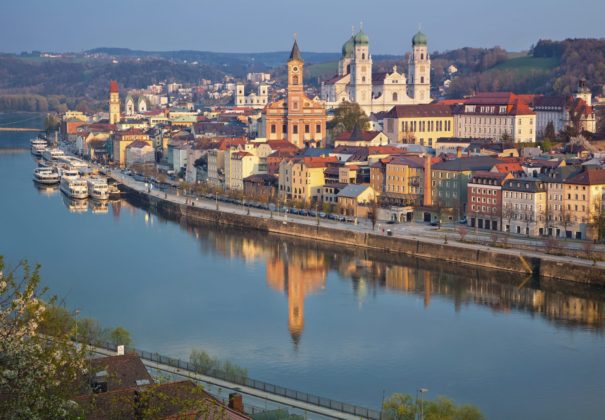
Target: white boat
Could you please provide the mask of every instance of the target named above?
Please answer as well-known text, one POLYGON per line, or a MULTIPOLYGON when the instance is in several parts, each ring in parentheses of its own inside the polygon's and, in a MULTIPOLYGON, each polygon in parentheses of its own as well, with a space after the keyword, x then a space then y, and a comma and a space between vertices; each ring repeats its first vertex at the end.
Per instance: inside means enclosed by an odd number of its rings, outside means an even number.
POLYGON ((107 179, 103 178, 88 178, 87 181, 88 189, 88 193, 89 197, 95 200, 109 200, 109 186, 107 182, 107 179))
POLYGON ((31 151, 33 155, 38 156, 42 156, 43 152, 46 150, 48 145, 46 140, 39 138, 37 138, 30 141, 31 145, 31 151))
POLYGON ((55 148, 51 148, 43 151, 42 154, 43 159, 47 160, 48 161, 53 161, 65 156, 65 154, 61 149, 55 148))
POLYGON ((70 198, 81 199, 86 199, 88 196, 88 189, 87 184, 85 180, 80 178, 77 170, 69 169, 64 169, 61 174, 60 189, 64 194, 70 198))
POLYGON ((52 185, 59 183, 61 178, 59 173, 56 168, 50 167, 38 167, 34 169, 33 180, 39 184, 52 185))

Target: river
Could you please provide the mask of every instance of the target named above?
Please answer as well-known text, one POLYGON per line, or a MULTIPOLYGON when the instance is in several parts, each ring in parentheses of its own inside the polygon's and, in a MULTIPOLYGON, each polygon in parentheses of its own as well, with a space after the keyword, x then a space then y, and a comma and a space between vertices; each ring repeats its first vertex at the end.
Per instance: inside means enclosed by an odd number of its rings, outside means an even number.
MULTIPOLYGON (((605 294, 603 290, 430 261, 390 256, 211 226, 193 227, 152 214, 123 200, 104 207, 76 209, 56 190, 38 190, 30 179, 35 163, 28 150, 31 133, 5 133, 0 133, 0 252, 13 267, 22 258, 42 265, 43 282, 83 316, 96 318, 105 326, 121 325, 131 331, 136 347, 186 359, 194 347, 246 367, 253 378, 368 407, 379 408, 383 394, 402 392, 414 395, 419 387, 429 388, 428 399, 444 394, 459 403, 475 404, 491 419, 529 418, 534 419, 602 419, 605 369, 605 294)), ((19 118, 14 115, 0 114, 0 124, 19 118)))

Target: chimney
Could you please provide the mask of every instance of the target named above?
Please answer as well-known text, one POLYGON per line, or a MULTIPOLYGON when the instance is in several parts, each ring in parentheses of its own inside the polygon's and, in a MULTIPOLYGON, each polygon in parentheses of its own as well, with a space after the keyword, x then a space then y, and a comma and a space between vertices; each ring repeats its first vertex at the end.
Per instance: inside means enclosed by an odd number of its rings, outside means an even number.
POLYGON ((461 158, 462 156, 462 147, 460 146, 459 145, 456 149, 456 156, 457 158, 461 158))
POLYGON ((432 185, 431 162, 431 154, 425 154, 424 167, 424 189, 423 202, 423 206, 428 207, 432 206, 432 185))
POLYGON ((229 396, 229 400, 228 407, 233 410, 239 412, 243 414, 244 412, 243 398, 241 394, 237 393, 230 393, 229 396))

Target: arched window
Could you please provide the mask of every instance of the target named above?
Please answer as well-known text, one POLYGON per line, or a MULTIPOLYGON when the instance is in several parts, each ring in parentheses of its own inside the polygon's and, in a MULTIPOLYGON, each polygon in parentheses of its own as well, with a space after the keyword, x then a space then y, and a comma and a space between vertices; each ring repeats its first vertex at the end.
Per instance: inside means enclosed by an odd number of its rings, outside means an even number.
POLYGON ((362 82, 365 82, 366 80, 365 76, 362 77, 362 82))
POLYGON ((424 78, 422 75, 421 77, 420 80, 421 78, 420 83, 423 84, 424 82, 424 78))
POLYGON ((425 59, 424 58, 424 54, 422 52, 421 54, 421 60, 425 59))
POLYGON ((398 95, 395 91, 392 95, 392 99, 395 103, 398 99, 398 95))
POLYGON ((365 53, 362 53, 362 59, 365 60, 365 53))
POLYGON ((294 75, 292 79, 292 83, 295 85, 298 85, 299 81, 298 75, 294 75))
POLYGON ((350 64, 348 64, 346 68, 346 73, 349 74, 350 72, 350 64))

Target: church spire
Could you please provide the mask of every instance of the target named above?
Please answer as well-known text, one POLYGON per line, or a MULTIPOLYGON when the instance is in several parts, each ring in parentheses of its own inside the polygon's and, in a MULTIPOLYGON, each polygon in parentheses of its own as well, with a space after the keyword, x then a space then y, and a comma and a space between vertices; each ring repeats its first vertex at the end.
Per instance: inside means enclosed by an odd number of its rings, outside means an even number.
POLYGON ((299 46, 298 48, 296 33, 294 37, 294 42, 289 59, 289 61, 295 60, 302 61, 303 61, 301 56, 300 53, 299 46))

